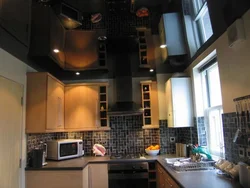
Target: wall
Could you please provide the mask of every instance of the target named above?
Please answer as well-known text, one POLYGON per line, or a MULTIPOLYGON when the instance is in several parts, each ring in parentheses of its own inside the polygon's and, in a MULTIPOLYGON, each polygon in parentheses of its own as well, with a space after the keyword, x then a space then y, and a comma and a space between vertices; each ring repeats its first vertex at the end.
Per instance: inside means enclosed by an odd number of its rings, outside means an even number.
POLYGON ((86 155, 92 155, 92 148, 95 143, 103 144, 107 150, 107 154, 112 155, 116 154, 133 153, 144 153, 145 148, 152 144, 162 144, 161 153, 175 153, 175 147, 174 143, 170 143, 168 137, 171 136, 176 136, 176 132, 175 129, 168 129, 167 126, 166 121, 160 121, 160 129, 151 129, 145 130, 141 128, 143 124, 141 115, 136 115, 134 116, 118 116, 110 117, 110 123, 111 131, 95 131, 97 132, 89 131, 85 132, 57 133, 35 134, 28 134, 27 143, 27 152, 31 151, 33 148, 42 146, 40 142, 45 142, 49 140, 58 139, 65 139, 72 138, 83 139, 84 148, 86 155))
MULTIPOLYGON (((232 99, 242 96, 250 94, 250 87, 248 87, 250 80, 250 73, 249 75, 250 66, 249 62, 250 56, 250 21, 249 23, 250 15, 250 10, 248 10, 243 16, 246 37, 245 41, 241 43, 236 45, 232 48, 228 47, 227 33, 226 32, 221 36, 200 55, 197 57, 187 69, 186 71, 191 77, 194 82, 194 77, 193 68, 199 64, 205 58, 216 50, 220 75, 220 79, 222 92, 223 114, 222 121, 223 119, 223 126, 225 146, 225 155, 227 159, 232 161, 237 162, 241 160, 248 162, 246 158, 238 158, 238 148, 241 147, 248 148, 247 139, 249 135, 246 130, 246 125, 243 125, 243 133, 244 137, 242 142, 236 144, 232 142, 234 134, 237 129, 235 111, 235 106, 232 99)), ((205 139, 206 136, 204 130, 204 117, 198 117, 198 131, 200 142, 203 142, 206 146, 205 139)), ((197 113, 196 114, 197 117, 202 115, 203 114, 197 113)), ((199 98, 197 95, 195 99, 199 98)), ((198 108, 195 109, 199 112, 198 108)))
MULTIPOLYGON (((23 85, 24 87, 24 97, 25 95, 26 97, 26 72, 31 72, 35 71, 35 70, 25 64, 7 52, 0 48, 0 75, 16 82, 23 85)), ((24 169, 26 166, 26 144, 25 125, 25 111, 26 107, 25 102, 25 96, 24 98, 23 113, 22 136, 22 152, 21 156, 22 160, 21 179, 21 187, 25 188, 24 169)))
POLYGON ((245 14, 243 16, 244 24, 245 26, 246 40, 235 48, 228 48, 227 34, 226 32, 200 55, 197 59, 193 61, 186 71, 193 79, 193 68, 212 52, 216 50, 217 54, 221 85, 222 90, 223 108, 223 112, 226 113, 234 112, 235 110, 233 100, 234 98, 250 94, 250 87, 246 87, 250 81, 250 73, 249 75, 250 66, 249 62, 250 56, 250 21, 249 23, 250 15, 250 10, 245 14))

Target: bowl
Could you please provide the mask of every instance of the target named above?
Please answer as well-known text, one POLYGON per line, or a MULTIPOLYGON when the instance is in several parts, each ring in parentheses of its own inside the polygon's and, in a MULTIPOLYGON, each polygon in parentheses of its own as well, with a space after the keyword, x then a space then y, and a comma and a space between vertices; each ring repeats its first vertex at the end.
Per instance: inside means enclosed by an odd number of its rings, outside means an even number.
POLYGON ((148 155, 152 156, 156 156, 159 152, 159 150, 149 150, 145 149, 145 151, 148 155))

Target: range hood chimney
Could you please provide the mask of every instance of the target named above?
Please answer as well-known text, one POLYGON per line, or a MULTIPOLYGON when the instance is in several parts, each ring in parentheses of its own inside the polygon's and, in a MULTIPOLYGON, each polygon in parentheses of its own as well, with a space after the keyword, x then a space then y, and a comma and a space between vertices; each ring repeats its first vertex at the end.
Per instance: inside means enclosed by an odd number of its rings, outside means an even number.
POLYGON ((134 115, 138 115, 143 113, 143 110, 140 105, 136 104, 133 100, 132 81, 132 75, 131 64, 129 56, 129 53, 125 51, 126 52, 122 52, 116 53, 115 68, 115 77, 116 93, 117 99, 116 97, 116 102, 108 111, 108 115, 111 116, 117 116, 134 115))

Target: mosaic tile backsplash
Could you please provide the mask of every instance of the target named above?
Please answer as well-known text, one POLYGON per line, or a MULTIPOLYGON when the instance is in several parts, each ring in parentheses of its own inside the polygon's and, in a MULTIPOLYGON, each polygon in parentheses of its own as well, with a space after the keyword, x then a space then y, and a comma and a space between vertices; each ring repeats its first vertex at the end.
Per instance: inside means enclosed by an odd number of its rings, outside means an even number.
POLYGON ((196 125, 192 128, 180 128, 176 129, 167 127, 167 120, 159 120, 160 129, 149 129, 143 130, 142 127, 143 122, 141 114, 135 116, 118 116, 110 117, 110 123, 111 131, 98 131, 76 132, 57 133, 41 134, 27 134, 27 151, 29 152, 36 147, 41 147, 43 142, 54 139, 83 139, 83 144, 86 155, 92 155, 92 146, 96 143, 102 144, 106 148, 109 155, 113 154, 128 153, 144 153, 145 148, 152 144, 160 144, 161 148, 160 153, 175 154, 175 142, 170 143, 170 137, 175 137, 176 141, 182 141, 188 143, 197 143, 197 130, 196 125), (184 138, 182 140, 179 138, 184 138))
POLYGON ((241 125, 242 126, 237 125, 237 122, 236 113, 227 113, 222 115, 223 127, 225 150, 225 157, 226 159, 235 163, 242 161, 247 163, 250 164, 250 160, 248 159, 246 155, 246 151, 250 146, 250 123, 249 119, 245 116, 241 116, 241 125), (233 141, 234 135, 239 126, 240 127, 241 127, 241 132, 235 144, 233 141), (245 152, 245 157, 240 158, 239 155, 239 148, 243 148, 245 152))

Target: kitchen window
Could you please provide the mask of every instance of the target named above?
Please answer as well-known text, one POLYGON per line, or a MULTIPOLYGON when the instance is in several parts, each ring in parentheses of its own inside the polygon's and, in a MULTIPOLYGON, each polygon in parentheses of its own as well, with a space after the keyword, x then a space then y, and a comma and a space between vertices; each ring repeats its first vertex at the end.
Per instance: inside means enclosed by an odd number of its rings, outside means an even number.
POLYGON ((196 37, 199 42, 199 46, 200 46, 208 40, 213 34, 209 13, 206 0, 192 0, 192 4, 193 12, 194 23, 196 24, 197 30, 197 36, 196 37))
POLYGON ((183 9, 185 25, 188 43, 190 50, 191 56, 193 56, 196 52, 213 34, 212 26, 211 24, 209 12, 207 4, 207 0, 182 0, 183 5, 183 9))
POLYGON ((220 157, 224 157, 224 139, 223 135, 222 116, 222 102, 221 91, 219 71, 218 66, 217 59, 218 58, 214 57, 212 59, 203 66, 199 68, 201 79, 202 93, 204 113, 204 119, 207 135, 207 141, 209 150, 212 155, 220 157))

